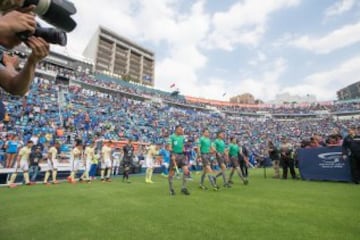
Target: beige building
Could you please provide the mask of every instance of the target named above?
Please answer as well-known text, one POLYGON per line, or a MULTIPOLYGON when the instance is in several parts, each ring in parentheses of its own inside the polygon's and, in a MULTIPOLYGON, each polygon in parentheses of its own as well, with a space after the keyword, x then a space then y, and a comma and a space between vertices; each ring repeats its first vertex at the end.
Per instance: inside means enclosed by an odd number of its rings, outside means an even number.
POLYGON ((243 94, 230 98, 230 102, 232 103, 245 104, 255 104, 256 102, 256 101, 253 95, 249 93, 244 93, 246 94, 243 94))
POLYGON ((138 45, 132 41, 123 37, 112 31, 101 26, 100 26, 88 44, 83 54, 86 57, 93 60, 94 64, 94 71, 97 72, 106 74, 146 85, 154 86, 154 76, 155 60, 153 52, 143 47, 138 45))

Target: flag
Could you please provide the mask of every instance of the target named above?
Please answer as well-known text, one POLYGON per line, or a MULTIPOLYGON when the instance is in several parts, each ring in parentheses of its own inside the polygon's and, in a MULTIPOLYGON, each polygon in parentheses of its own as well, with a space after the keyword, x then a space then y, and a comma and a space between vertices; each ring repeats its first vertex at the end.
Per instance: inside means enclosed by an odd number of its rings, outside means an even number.
POLYGON ((174 83, 170 85, 170 89, 171 88, 175 87, 175 83, 174 83))
POLYGON ((226 93, 223 93, 222 97, 223 97, 228 93, 224 92, 226 93))

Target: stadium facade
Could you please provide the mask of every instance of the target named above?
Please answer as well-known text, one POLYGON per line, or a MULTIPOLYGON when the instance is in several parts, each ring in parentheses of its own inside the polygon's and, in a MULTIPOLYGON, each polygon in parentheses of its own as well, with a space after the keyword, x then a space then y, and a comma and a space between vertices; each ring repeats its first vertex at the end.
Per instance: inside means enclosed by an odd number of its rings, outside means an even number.
POLYGON ((341 89, 337 92, 338 100, 349 100, 356 99, 360 98, 360 81, 357 82, 352 84, 342 89, 341 89))
POLYGON ((114 32, 101 26, 99 27, 89 42, 83 53, 84 56, 90 59, 94 62, 94 72, 104 73, 116 77, 130 80, 133 82, 145 85, 154 86, 154 78, 155 58, 153 52, 114 32))

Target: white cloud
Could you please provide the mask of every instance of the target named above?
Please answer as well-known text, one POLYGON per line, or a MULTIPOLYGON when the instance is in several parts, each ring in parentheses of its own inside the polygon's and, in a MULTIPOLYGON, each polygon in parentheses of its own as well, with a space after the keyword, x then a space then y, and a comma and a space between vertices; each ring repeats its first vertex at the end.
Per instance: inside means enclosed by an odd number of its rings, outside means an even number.
POLYGON ((325 14, 324 12, 325 17, 331 17, 340 15, 352 9, 355 5, 355 0, 341 0, 336 2, 328 8, 326 9, 325 14))
POLYGON ((286 71, 288 67, 286 60, 282 58, 278 58, 273 61, 266 64, 267 66, 263 72, 256 76, 249 76, 239 81, 238 85, 230 89, 231 95, 236 95, 244 93, 249 93, 254 94, 255 98, 260 99, 266 101, 273 99, 277 93, 279 93, 280 89, 279 80, 286 71))
POLYGON ((360 80, 359 75, 360 77, 360 57, 354 57, 334 67, 330 70, 316 73, 314 73, 306 77, 303 83, 285 88, 284 90, 292 94, 312 94, 316 95, 318 99, 323 100, 332 100, 336 98, 336 91, 350 84, 360 80))
POLYGON ((234 3, 227 11, 215 13, 212 19, 212 22, 214 29, 209 36, 205 46, 209 48, 218 48, 229 51, 233 50, 236 44, 242 44, 256 46, 260 41, 265 32, 266 32, 267 22, 269 15, 278 10, 285 8, 296 6, 300 3, 300 0, 280 0, 274 1, 252 0, 247 0, 234 3))
POLYGON ((260 51, 258 51, 256 55, 256 58, 253 59, 248 62, 249 65, 254 66, 258 65, 258 64, 263 62, 267 60, 267 56, 265 55, 266 54, 260 51))
POLYGON ((293 37, 293 39, 289 39, 288 42, 289 45, 307 50, 314 52, 318 54, 326 54, 331 52, 360 42, 360 22, 356 22, 358 23, 346 25, 340 28, 335 30, 324 36, 320 37, 303 36, 299 37, 293 37))

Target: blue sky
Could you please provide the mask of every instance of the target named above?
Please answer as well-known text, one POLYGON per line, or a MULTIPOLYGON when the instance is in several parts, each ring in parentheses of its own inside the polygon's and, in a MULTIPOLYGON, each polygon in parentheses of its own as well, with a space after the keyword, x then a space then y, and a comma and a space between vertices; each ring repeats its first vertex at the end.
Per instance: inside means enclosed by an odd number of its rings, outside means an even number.
POLYGON ((78 28, 69 35, 69 44, 66 50, 70 53, 81 54, 98 25, 103 25, 136 42, 154 51, 156 55, 156 69, 155 84, 158 89, 170 90, 169 86, 174 82, 183 94, 199 97, 226 100, 231 96, 247 92, 251 93, 257 98, 267 101, 274 99, 276 94, 287 92, 304 96, 308 94, 315 94, 318 100, 334 100, 338 89, 360 80, 360 1, 354 0, 200 0, 124 0, 120 1, 110 0, 97 1, 93 0, 73 0, 79 12, 74 18, 78 21, 78 28), (221 96, 226 92, 226 97, 221 96))

